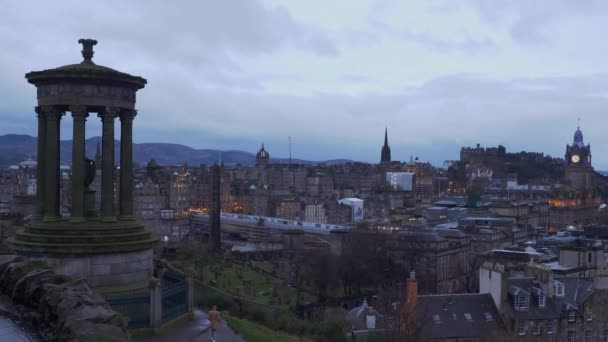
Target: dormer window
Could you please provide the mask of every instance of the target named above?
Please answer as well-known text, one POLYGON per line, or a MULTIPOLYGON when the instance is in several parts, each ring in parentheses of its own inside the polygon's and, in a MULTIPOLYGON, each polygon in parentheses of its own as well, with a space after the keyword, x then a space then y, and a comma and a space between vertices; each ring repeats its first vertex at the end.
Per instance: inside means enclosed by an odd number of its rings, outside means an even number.
POLYGON ((541 292, 538 297, 538 303, 539 307, 544 308, 546 304, 546 296, 545 294, 541 292))
POLYGON ((528 301, 529 297, 527 295, 523 294, 519 294, 514 297, 514 304, 515 310, 520 311, 525 311, 527 310, 529 305, 528 301))
POLYGON ((563 297, 565 292, 565 291, 563 283, 559 282, 560 281, 555 281, 554 284, 554 291, 556 296, 559 297, 563 297))

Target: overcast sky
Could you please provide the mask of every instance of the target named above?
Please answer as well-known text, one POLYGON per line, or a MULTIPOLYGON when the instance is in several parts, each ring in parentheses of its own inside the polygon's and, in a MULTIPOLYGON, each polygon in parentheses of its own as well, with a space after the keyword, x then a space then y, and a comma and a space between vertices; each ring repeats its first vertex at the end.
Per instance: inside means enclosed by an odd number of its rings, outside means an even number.
MULTIPOLYGON (((238 149, 255 152, 263 141, 272 156, 283 157, 288 154, 288 136, 292 136, 294 157, 315 160, 342 158, 378 162, 385 129, 388 125, 393 160, 408 160, 411 154, 439 165, 444 159, 457 159, 460 147, 479 143, 484 146, 506 145, 508 151, 538 151, 561 157, 571 140, 580 116, 586 143, 591 143, 596 168, 608 170, 608 133, 608 42, 608 0, 553 0, 337 1, 253 1, 249 0, 163 1, 39 1, 36 8, 29 1, 4 0, 0 2, 0 133, 35 133, 35 88, 24 80, 24 73, 81 61, 78 38, 94 38, 99 40, 93 62, 147 78, 148 84, 137 96, 139 114, 134 123, 135 142, 176 142, 197 148, 238 149)), ((91 116, 86 136, 100 135, 99 119, 91 116)), ((69 139, 69 120, 64 120, 62 138, 69 139)))

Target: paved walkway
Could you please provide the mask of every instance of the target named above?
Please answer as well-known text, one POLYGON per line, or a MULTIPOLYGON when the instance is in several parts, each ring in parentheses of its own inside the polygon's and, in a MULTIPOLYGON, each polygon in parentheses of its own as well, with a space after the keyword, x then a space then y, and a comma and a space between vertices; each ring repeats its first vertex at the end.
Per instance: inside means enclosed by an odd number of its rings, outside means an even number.
MULTIPOLYGON (((137 341, 146 342, 204 342, 211 341, 211 337, 210 322, 207 317, 207 313, 197 309, 193 312, 195 316, 194 320, 188 322, 172 330, 162 334, 139 339, 137 341)), ((222 321, 219 328, 216 333, 216 342, 246 342, 243 338, 233 332, 227 325, 225 321, 222 321)))

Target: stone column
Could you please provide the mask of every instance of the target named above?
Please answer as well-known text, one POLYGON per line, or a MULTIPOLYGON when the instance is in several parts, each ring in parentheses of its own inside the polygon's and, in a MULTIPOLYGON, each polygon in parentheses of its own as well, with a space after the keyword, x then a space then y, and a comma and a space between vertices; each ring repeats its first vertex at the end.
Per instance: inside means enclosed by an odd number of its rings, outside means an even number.
POLYGON ((60 125, 60 120, 63 113, 58 106, 42 106, 41 109, 46 119, 46 146, 44 159, 45 173, 45 200, 46 204, 44 217, 44 221, 56 221, 60 219, 59 204, 60 177, 59 170, 59 153, 60 125))
POLYGON ((45 157, 46 153, 45 149, 46 135, 47 126, 46 128, 46 116, 39 106, 35 108, 38 119, 38 129, 37 152, 37 171, 36 178, 37 176, 36 204, 35 219, 42 219, 45 214, 45 163, 45 157))
POLYGON ((71 111, 73 119, 73 131, 72 154, 72 196, 71 221, 77 222, 81 222, 85 221, 84 216, 84 199, 85 167, 85 122, 88 115, 87 106, 72 106, 68 109, 71 111))
POLYGON ((136 115, 136 111, 125 110, 120 113, 121 127, 120 152, 121 153, 120 162, 120 214, 119 219, 124 220, 133 220, 133 167, 132 144, 132 121, 136 115))
POLYGON ((105 221, 115 221, 114 208, 114 119, 119 112, 119 108, 113 107, 106 107, 104 111, 98 114, 102 121, 102 168, 101 191, 101 218, 105 221))
POLYGON ((189 267, 185 269, 185 277, 187 285, 187 292, 188 314, 188 318, 191 320, 195 319, 194 318, 194 311, 193 313, 194 307, 194 275, 195 273, 193 268, 189 267))
POLYGON ((150 294, 150 328, 156 329, 160 327, 162 323, 162 293, 159 280, 153 277, 149 281, 148 287, 150 294))

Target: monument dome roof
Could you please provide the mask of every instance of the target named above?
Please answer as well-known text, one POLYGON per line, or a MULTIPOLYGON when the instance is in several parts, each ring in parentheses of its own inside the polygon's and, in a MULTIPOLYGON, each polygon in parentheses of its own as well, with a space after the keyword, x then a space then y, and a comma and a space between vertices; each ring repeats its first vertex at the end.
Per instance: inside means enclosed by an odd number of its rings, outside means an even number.
POLYGON ((83 45, 82 55, 84 60, 80 63, 65 65, 52 69, 48 69, 41 71, 33 71, 25 75, 29 83, 37 85, 39 84, 56 83, 63 81, 91 81, 95 83, 116 83, 129 86, 130 88, 139 89, 143 88, 147 82, 144 78, 121 72, 111 68, 95 64, 92 60, 94 54, 93 47, 98 41, 91 39, 80 39, 78 42, 83 45))

